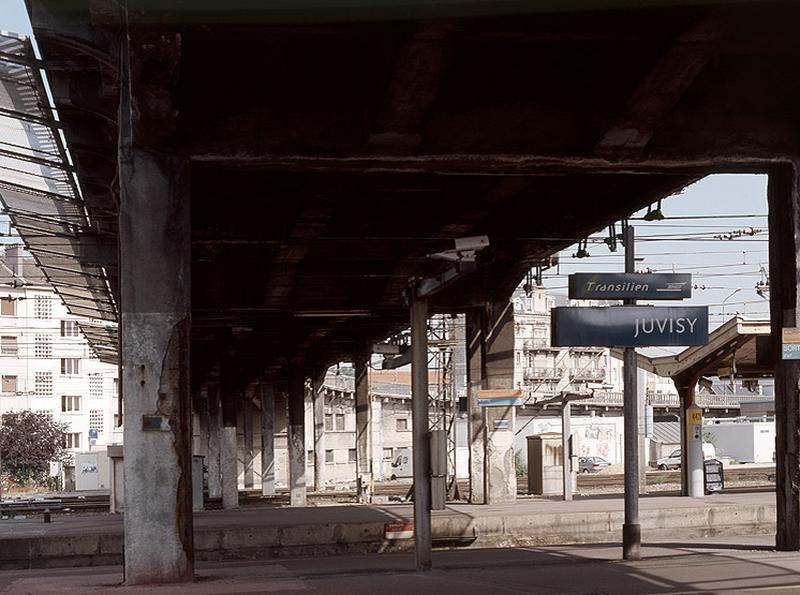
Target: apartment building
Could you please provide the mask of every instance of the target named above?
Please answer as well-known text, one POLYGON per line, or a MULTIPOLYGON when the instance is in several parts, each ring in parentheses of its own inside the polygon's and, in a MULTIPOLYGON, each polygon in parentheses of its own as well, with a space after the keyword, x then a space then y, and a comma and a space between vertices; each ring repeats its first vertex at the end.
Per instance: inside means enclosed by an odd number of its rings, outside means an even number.
POLYGON ((84 319, 69 314, 58 295, 47 282, 31 257, 25 255, 21 245, 6 245, 0 260, 0 413, 29 410, 46 413, 54 419, 69 424, 63 442, 72 452, 87 451, 94 447, 122 441, 121 432, 115 430, 115 416, 118 406, 118 368, 97 360, 77 324, 84 319))

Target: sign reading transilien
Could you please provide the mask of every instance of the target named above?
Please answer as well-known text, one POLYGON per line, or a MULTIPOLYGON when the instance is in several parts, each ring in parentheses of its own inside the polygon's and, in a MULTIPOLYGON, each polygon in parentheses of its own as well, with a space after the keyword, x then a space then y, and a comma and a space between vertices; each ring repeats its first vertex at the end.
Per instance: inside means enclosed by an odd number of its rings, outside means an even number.
POLYGON ((574 273, 569 276, 569 299, 605 299, 612 300, 623 299, 672 300, 690 298, 692 293, 691 274, 681 273, 574 273))
POLYGON ((782 360, 791 360, 800 359, 800 328, 784 328, 782 331, 782 360))

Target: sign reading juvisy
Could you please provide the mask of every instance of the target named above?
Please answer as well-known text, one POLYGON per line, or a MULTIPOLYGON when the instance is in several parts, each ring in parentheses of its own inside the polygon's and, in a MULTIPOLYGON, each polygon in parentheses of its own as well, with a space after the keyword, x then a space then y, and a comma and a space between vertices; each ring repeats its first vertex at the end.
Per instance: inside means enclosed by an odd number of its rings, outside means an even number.
POLYGON ((638 306, 612 306, 608 307, 557 307, 552 310, 551 323, 551 341, 553 346, 597 346, 620 347, 672 346, 704 345, 708 342, 708 306, 674 307, 638 306))
POLYGON ((690 298, 692 290, 691 279, 691 274, 675 273, 577 273, 569 275, 569 299, 607 299, 611 300, 624 299, 666 300, 690 298))

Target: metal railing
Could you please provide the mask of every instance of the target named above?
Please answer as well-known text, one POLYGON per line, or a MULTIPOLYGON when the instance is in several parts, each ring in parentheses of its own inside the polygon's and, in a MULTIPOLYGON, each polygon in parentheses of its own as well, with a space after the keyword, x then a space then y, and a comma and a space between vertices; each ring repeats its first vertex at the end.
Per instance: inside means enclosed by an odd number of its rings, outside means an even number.
POLYGON ((562 378, 564 372, 563 368, 547 367, 542 368, 540 367, 530 367, 525 369, 524 374, 525 380, 535 380, 552 379, 556 380, 562 378))
POLYGON ((544 349, 553 349, 557 350, 558 348, 552 346, 549 338, 528 338, 523 340, 523 349, 527 350, 544 349))
POLYGON ((570 378, 574 381, 603 381, 606 377, 606 370, 602 368, 585 369, 581 368, 573 368, 570 372, 570 378))

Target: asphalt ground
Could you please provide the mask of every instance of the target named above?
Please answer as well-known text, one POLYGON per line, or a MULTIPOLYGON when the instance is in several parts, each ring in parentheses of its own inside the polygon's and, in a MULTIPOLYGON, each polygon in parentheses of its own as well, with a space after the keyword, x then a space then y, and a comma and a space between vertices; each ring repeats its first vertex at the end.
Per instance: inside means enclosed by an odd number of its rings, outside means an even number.
POLYGON ((195 582, 181 585, 122 586, 122 568, 117 566, 0 572, 0 593, 4 594, 185 593, 189 594, 282 593, 312 592, 330 594, 463 594, 512 593, 590 595, 610 594, 673 595, 689 593, 737 594, 750 593, 800 593, 800 552, 773 552, 771 536, 696 539, 688 543, 649 543, 644 545, 642 561, 620 561, 621 549, 618 544, 433 552, 433 571, 415 572, 411 554, 382 554, 197 564, 195 582))

